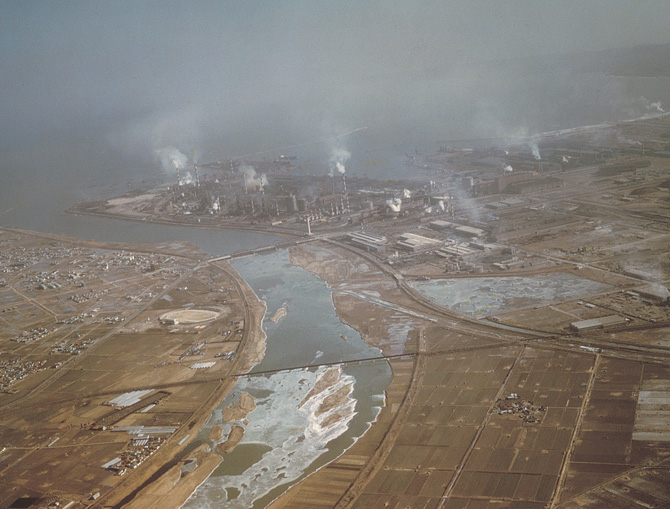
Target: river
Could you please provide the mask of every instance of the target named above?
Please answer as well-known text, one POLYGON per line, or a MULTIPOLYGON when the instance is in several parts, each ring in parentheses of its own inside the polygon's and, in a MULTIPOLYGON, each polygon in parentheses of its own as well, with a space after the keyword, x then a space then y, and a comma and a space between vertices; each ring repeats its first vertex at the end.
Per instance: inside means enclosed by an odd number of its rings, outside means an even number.
MULTIPOLYGON (((224 461, 209 479, 199 487, 184 507, 188 508, 219 507, 264 507, 289 486, 338 456, 369 428, 384 404, 384 392, 391 378, 390 366, 383 360, 333 369, 339 370, 337 381, 330 390, 308 397, 317 381, 329 368, 298 369, 266 375, 243 377, 212 417, 199 438, 205 440, 214 424, 219 423, 227 433, 231 426, 221 422, 221 408, 237 401, 242 393, 247 392, 255 398, 257 407, 247 417, 248 423, 232 423, 245 427, 244 438, 232 453, 224 456, 224 461), (342 418, 329 420, 329 414, 319 415, 319 409, 325 398, 343 387, 351 387, 350 395, 335 410, 342 418)), ((290 264, 286 250, 234 260, 233 266, 254 289, 259 297, 267 303, 268 309, 263 325, 267 335, 267 348, 265 358, 252 372, 381 356, 380 350, 367 346, 356 331, 340 322, 336 315, 330 290, 322 280, 311 273, 290 264), (269 318, 280 308, 286 308, 287 314, 274 324, 269 318)))

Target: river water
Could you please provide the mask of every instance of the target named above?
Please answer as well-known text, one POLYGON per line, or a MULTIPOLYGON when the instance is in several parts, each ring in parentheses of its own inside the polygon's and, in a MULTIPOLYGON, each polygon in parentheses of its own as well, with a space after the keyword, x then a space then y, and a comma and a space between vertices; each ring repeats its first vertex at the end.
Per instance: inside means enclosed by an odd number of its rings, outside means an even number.
MULTIPOLYGON (((327 368, 303 369, 241 379, 222 406, 226 406, 246 391, 255 398, 257 408, 248 415, 244 439, 215 472, 192 496, 185 507, 263 507, 291 485, 338 456, 369 428, 384 403, 384 392, 391 377, 390 367, 384 360, 341 368, 336 384, 329 390, 303 401, 327 368), (350 394, 337 410, 344 417, 332 423, 327 421, 329 414, 319 415, 318 411, 325 398, 341 387, 350 387, 350 394)), ((313 274, 290 264, 286 249, 263 255, 257 255, 235 260, 233 266, 268 306, 268 314, 263 324, 267 337, 266 355, 254 371, 262 371, 380 356, 380 351, 367 346, 356 331, 341 323, 336 315, 330 290, 322 280, 313 274), (275 324, 268 319, 280 306, 287 309, 287 315, 275 324)), ((176 240, 189 242, 213 256, 227 254, 277 242, 280 238, 270 235, 229 230, 221 231, 154 224, 91 216, 75 216, 62 212, 69 204, 61 197, 51 195, 43 203, 45 214, 34 212, 28 215, 6 214, 14 225, 98 241, 130 243, 135 242, 170 243, 176 240)), ((124 190, 125 186, 95 189, 93 194, 97 199, 124 190)), ((207 437, 214 423, 221 420, 221 409, 215 412, 200 438, 207 437)))
MULTIPOLYGON (((190 508, 217 507, 264 507, 289 486, 338 456, 369 428, 383 405, 385 390, 391 378, 390 366, 384 361, 374 361, 356 365, 345 365, 341 369, 324 367, 294 370, 242 378, 220 407, 237 401, 245 391, 255 397, 257 408, 247 416, 248 423, 234 422, 245 429, 244 438, 208 480, 199 487, 184 507, 190 508), (319 415, 318 411, 325 398, 344 387, 352 389, 349 396, 335 409, 342 418, 329 421, 329 413, 319 415), (338 369, 338 379, 330 390, 308 397, 317 380, 329 369, 338 369)), ((379 356, 380 350, 367 346, 356 331, 340 322, 336 315, 330 290, 322 280, 311 273, 290 264, 285 249, 273 253, 234 260, 233 266, 255 290, 258 296, 267 303, 268 309, 263 325, 268 337, 265 358, 252 372, 367 358, 379 356), (275 324, 269 318, 280 308, 285 308, 288 313, 275 324)), ((224 441, 231 424, 222 423, 219 407, 201 435, 202 440, 208 438, 212 425, 217 423, 224 428, 224 441)))

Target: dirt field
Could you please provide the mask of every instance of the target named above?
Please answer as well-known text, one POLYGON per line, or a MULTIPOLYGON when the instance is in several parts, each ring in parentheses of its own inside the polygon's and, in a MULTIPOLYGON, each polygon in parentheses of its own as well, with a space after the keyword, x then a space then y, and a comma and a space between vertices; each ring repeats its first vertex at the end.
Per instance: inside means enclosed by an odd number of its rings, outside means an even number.
MULTIPOLYGON (((666 460, 666 445, 632 440, 634 429, 642 429, 635 411, 643 371, 652 379, 669 379, 666 369, 642 362, 630 362, 584 349, 564 350, 560 341, 534 347, 513 337, 495 339, 465 328, 432 324, 406 315, 401 318, 411 324, 402 340, 392 337, 393 323, 403 315, 348 294, 333 294, 339 318, 359 330, 365 340, 388 353, 416 353, 407 360, 389 360, 394 376, 387 392, 387 403, 372 429, 342 456, 308 478, 273 503, 272 507, 514 507, 519 506, 540 508, 572 497, 639 465, 658 465, 666 460), (507 414, 495 410, 518 400, 531 409, 529 414, 514 410, 507 414)), ((364 295, 374 294, 414 310, 419 309, 379 269, 338 248, 321 245, 291 249, 291 260, 326 279, 333 288, 344 287, 364 295)), ((533 325, 545 314, 534 308, 533 325)), ((573 313, 575 319, 584 317, 568 310, 560 314, 573 313)), ((603 499, 602 489, 594 495, 603 499)))
POLYGON ((223 261, 211 266, 183 256, 181 246, 136 252, 126 246, 118 250, 3 229, 2 235, 6 283, 0 289, 3 308, 0 338, 0 369, 4 392, 0 393, 0 449, 0 506, 7 506, 24 497, 85 503, 90 493, 100 492, 97 506, 133 503, 136 507, 177 507, 222 459, 204 449, 183 453, 213 408, 222 400, 232 384, 220 382, 227 374, 242 371, 263 357, 264 337, 260 325, 265 309, 242 280, 223 261), (144 426, 149 443, 137 445, 132 434, 115 430, 144 426), (129 408, 106 404, 134 391, 141 391, 129 408), (176 328, 160 324, 160 317, 176 311, 183 320, 176 328), (224 302, 228 312, 212 311, 211 305, 224 302), (164 466, 168 467, 164 474, 147 483, 150 476, 164 466), (216 356, 236 352, 232 362, 216 356), (116 458, 122 458, 109 469, 101 468, 116 458), (235 320, 245 323, 244 330, 234 325, 235 320), (164 486, 175 486, 166 494, 164 486), (199 364, 212 367, 192 369, 199 364), (184 306, 197 308, 183 312, 184 306))

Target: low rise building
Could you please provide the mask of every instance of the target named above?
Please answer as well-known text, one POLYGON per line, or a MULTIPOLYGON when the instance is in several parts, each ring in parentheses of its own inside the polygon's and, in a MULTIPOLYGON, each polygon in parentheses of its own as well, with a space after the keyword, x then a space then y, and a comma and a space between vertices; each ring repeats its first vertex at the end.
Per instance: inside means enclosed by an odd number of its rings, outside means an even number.
POLYGON ((571 323, 570 328, 574 331, 578 332, 614 327, 626 324, 629 320, 626 318, 619 315, 609 315, 602 317, 579 321, 571 323))
POLYGON ((658 284, 649 285, 637 288, 634 290, 643 298, 662 303, 670 302, 670 290, 666 287, 662 285, 658 284))
POLYGON ((358 247, 362 247, 367 251, 373 251, 382 252, 386 249, 387 241, 387 237, 363 232, 354 232, 347 234, 347 237, 350 242, 358 247))
POLYGON ((411 233, 404 233, 396 243, 396 247, 412 252, 419 252, 434 249, 443 244, 443 242, 438 240, 411 233))

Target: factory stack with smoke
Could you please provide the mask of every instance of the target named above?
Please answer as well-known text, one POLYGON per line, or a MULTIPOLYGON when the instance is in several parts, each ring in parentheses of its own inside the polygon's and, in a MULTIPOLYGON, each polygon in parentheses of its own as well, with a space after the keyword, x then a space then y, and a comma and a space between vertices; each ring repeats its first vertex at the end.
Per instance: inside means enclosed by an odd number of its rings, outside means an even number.
POLYGON ((268 183, 267 178, 265 174, 257 175, 256 171, 253 167, 246 165, 242 165, 239 169, 243 176, 244 180, 245 191, 247 194, 250 190, 253 191, 258 191, 263 192, 265 187, 268 183))
POLYGON ((340 147, 341 148, 334 148, 331 152, 329 173, 332 178, 336 172, 342 175, 344 200, 343 207, 343 211, 350 211, 350 204, 346 184, 346 169, 343 163, 351 158, 350 152, 345 149, 340 147))

